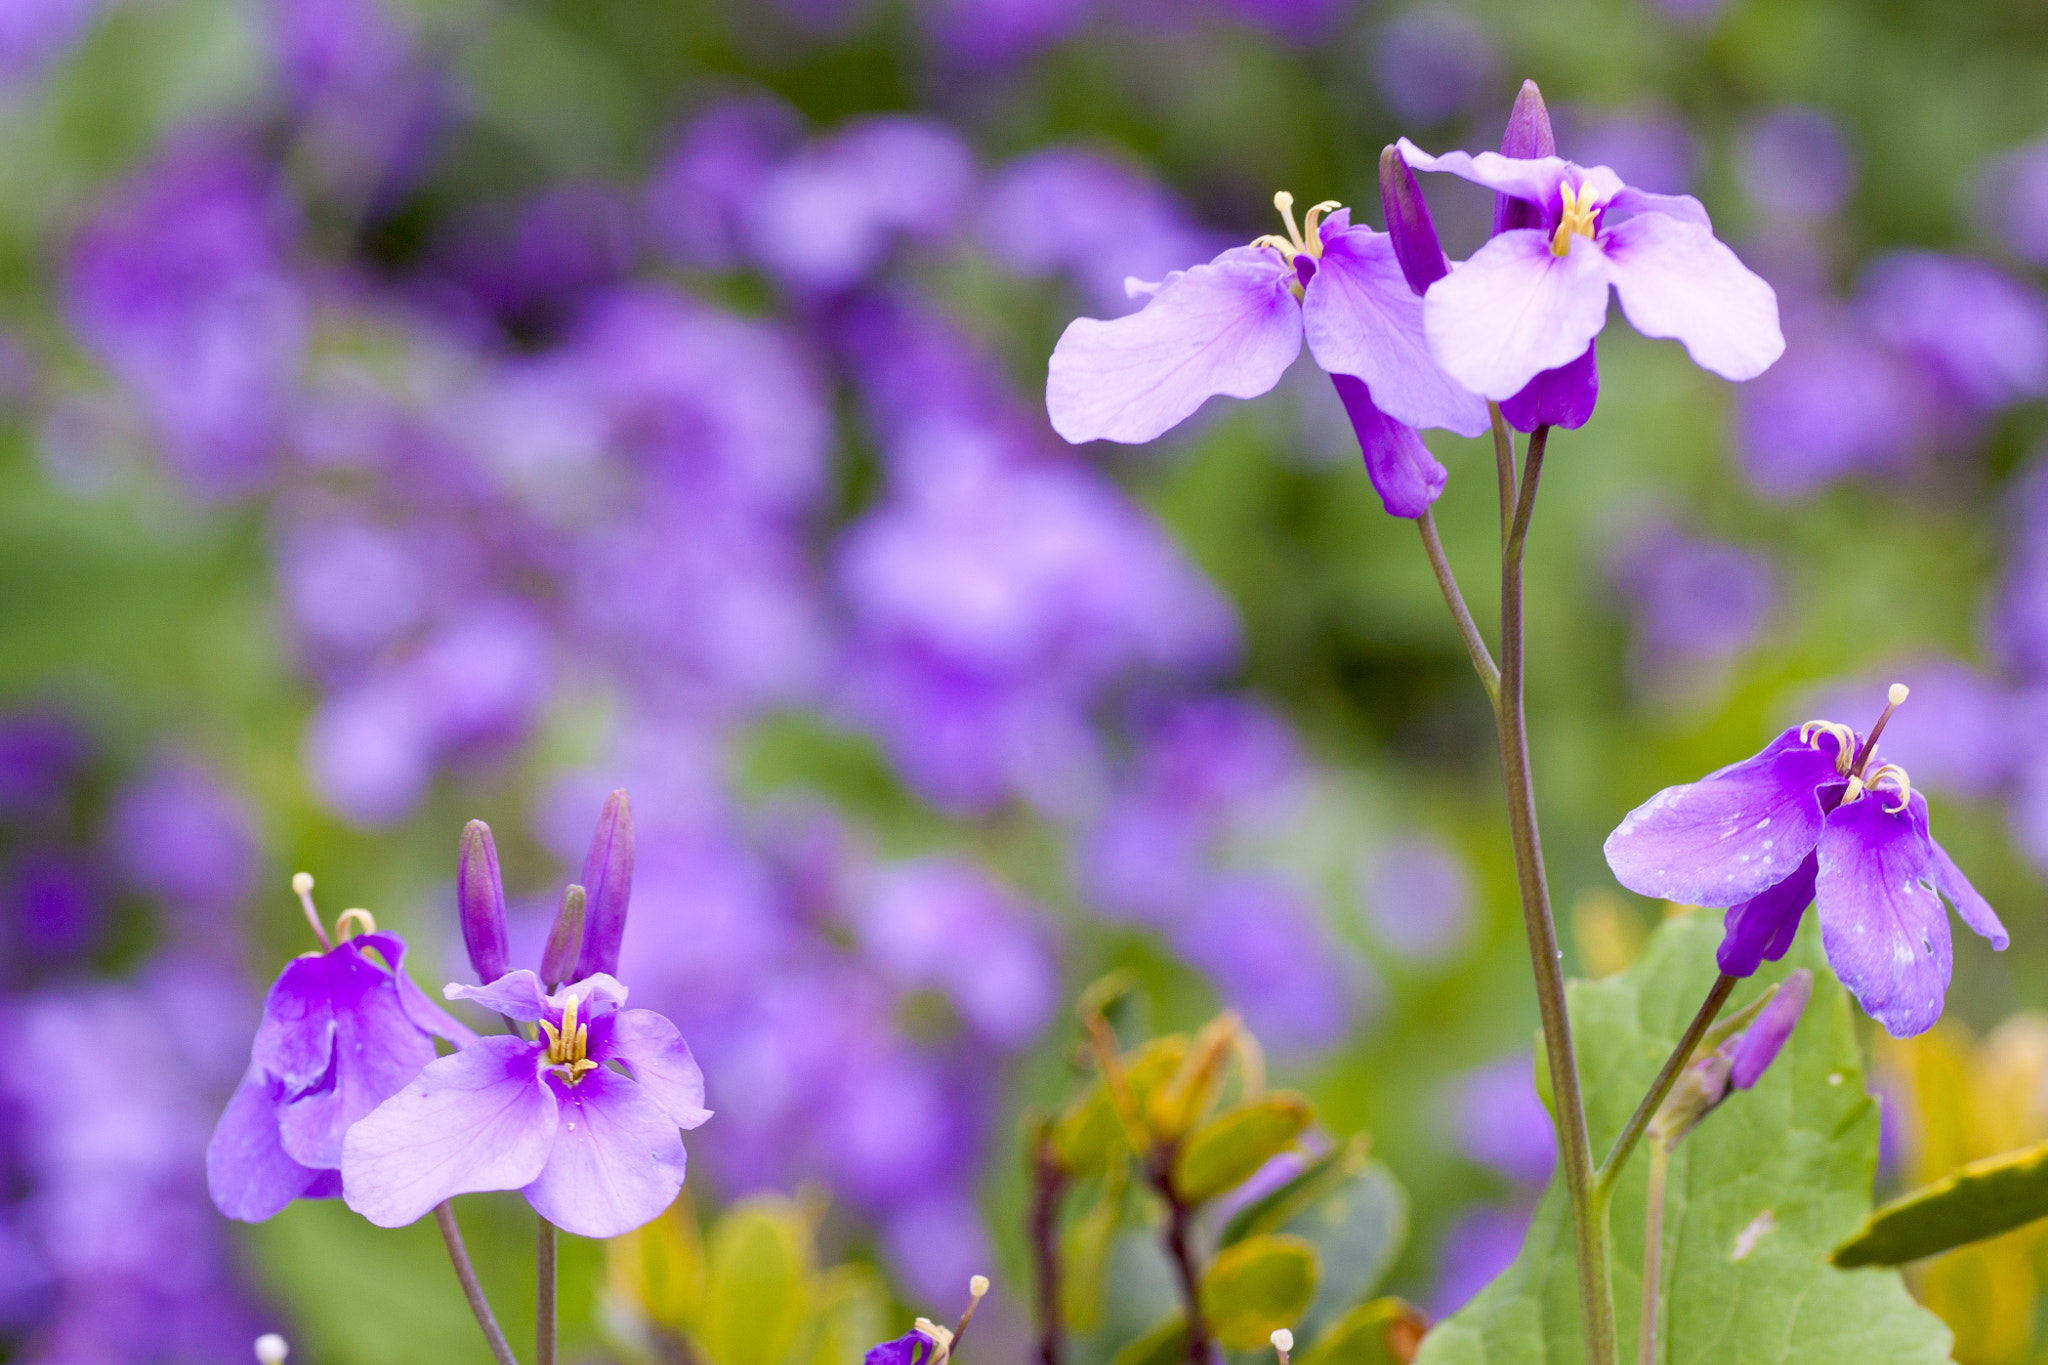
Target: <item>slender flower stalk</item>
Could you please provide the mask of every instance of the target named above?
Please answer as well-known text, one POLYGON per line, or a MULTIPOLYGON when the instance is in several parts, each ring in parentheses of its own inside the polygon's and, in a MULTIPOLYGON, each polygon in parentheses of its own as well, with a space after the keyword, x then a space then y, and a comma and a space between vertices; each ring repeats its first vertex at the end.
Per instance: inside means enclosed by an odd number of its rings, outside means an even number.
POLYGON ((1059 1213, 1068 1178, 1051 1147, 1048 1125, 1039 1127, 1032 1142, 1032 1198, 1028 1232, 1034 1258, 1037 1318, 1039 1326, 1038 1365, 1062 1365, 1063 1347, 1061 1328, 1061 1270, 1059 1240, 1059 1213))
POLYGON ((1685 1032, 1665 1062, 1657 1077, 1618 1137, 1598 1173, 1598 1193, 1604 1202, 1647 1127, 1736 985, 1739 979, 1724 973, 1719 976, 1685 1032))
POLYGON ((1661 1140, 1652 1139, 1649 1154, 1649 1181, 1647 1194, 1642 1293, 1638 1357, 1639 1365, 1654 1365, 1657 1321, 1661 1306, 1660 1276, 1662 1228, 1670 1147, 1661 1140))
POLYGON ((466 1300, 477 1322, 496 1365, 519 1365, 499 1326, 477 1277, 455 1218, 451 1201, 443 1200, 433 1210, 451 1261, 466 1300))
POLYGON ((539 1365, 555 1365, 557 1353, 557 1235, 554 1225, 542 1216, 538 1219, 537 1264, 536 1358, 539 1365))

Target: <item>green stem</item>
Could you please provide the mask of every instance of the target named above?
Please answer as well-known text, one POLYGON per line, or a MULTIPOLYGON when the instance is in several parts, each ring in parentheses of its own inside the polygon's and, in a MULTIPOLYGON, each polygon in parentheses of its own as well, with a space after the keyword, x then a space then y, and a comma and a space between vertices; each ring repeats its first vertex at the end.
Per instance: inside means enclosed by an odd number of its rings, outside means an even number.
POLYGON ((543 1216, 539 1221, 537 1252, 537 1337, 536 1358, 539 1365, 555 1365, 557 1354, 557 1229, 543 1216))
POLYGON ((1609 1193, 1649 1124, 1737 984, 1738 979, 1724 973, 1720 975, 1683 1035, 1665 1062, 1657 1077, 1618 1137, 1598 1172, 1598 1187, 1603 1198, 1609 1193))
POLYGON ((1496 460, 1502 542, 1505 547, 1513 517, 1516 498, 1517 484, 1512 437, 1498 403, 1489 402, 1488 407, 1496 460))
POLYGON ((496 1365, 517 1365, 516 1358, 497 1323, 476 1275, 449 1201, 443 1201, 435 1207, 434 1214, 463 1293, 485 1339, 496 1365))
POLYGON ((1497 710, 1499 705, 1500 673, 1464 600, 1444 551, 1431 511, 1427 508, 1415 522, 1441 591, 1448 605, 1475 669, 1491 703, 1497 710))
POLYGON ((1659 1280, 1660 1272, 1662 1228, 1669 1150, 1664 1141, 1653 1139, 1650 1146, 1642 1288, 1642 1296, 1638 1359, 1639 1365, 1654 1365, 1657 1322, 1661 1299, 1659 1280))
POLYGON ((1524 696, 1525 658, 1523 598, 1524 550, 1547 447, 1548 426, 1539 426, 1529 438, 1514 511, 1502 555, 1501 639, 1502 659, 1497 725, 1514 854, 1556 1112, 1561 1163, 1571 1204, 1584 1335, 1589 1365, 1616 1365, 1618 1353, 1609 1264, 1610 1255, 1604 1201, 1598 1198, 1579 1077, 1572 1044, 1560 950, 1546 881, 1529 756, 1524 696))

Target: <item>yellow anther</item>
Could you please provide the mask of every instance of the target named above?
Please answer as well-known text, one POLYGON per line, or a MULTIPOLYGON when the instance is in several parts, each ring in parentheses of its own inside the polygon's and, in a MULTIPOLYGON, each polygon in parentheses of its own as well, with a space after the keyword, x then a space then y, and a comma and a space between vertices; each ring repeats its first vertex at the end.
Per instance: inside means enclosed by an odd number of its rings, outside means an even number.
POLYGON ((1805 722, 1800 728, 1800 740, 1810 747, 1818 749, 1817 737, 1821 734, 1831 735, 1837 742, 1836 768, 1841 775, 1847 776, 1857 745, 1853 728, 1840 723, 1822 720, 1805 722))
POLYGON ((1894 764, 1884 764, 1868 779, 1868 786, 1875 791, 1880 783, 1889 780, 1891 787, 1899 796, 1900 804, 1895 807, 1885 806, 1886 813, 1898 814, 1904 811, 1910 803, 1911 793, 1910 779, 1905 770, 1894 764))
POLYGON ((1321 256, 1323 248, 1319 229, 1321 220, 1325 214, 1343 207, 1341 201, 1323 201, 1308 209, 1301 225, 1297 225, 1293 210, 1294 199, 1290 192, 1282 191, 1275 194, 1274 203, 1281 215, 1287 231, 1284 237, 1278 234, 1267 234, 1254 239, 1249 245, 1254 248, 1267 248, 1277 251, 1286 262, 1305 254, 1317 259, 1321 256))
POLYGON ((1571 238, 1577 234, 1592 239, 1595 230, 1594 205, 1594 191, 1590 185, 1575 187, 1566 182, 1560 186, 1561 216, 1552 241, 1553 255, 1560 257, 1566 256, 1571 248, 1571 238))
POLYGON ((546 1020, 538 1021, 548 1040, 547 1059, 551 1065, 566 1069, 569 1083, 574 1084, 587 1072, 598 1068, 598 1063, 588 1057, 588 1023, 578 1023, 578 999, 572 996, 564 1005, 560 1028, 546 1020))
POLYGON ((1299 254, 1307 250, 1301 231, 1296 222, 1293 210, 1294 198, 1291 193, 1283 190, 1275 193, 1273 203, 1281 215, 1287 231, 1287 235, 1295 254, 1299 254))
POLYGON ((376 933, 377 927, 373 915, 366 908, 350 908, 341 913, 335 924, 335 936, 338 941, 344 942, 360 934, 376 933))
POLYGON ((1841 804, 1847 805, 1861 798, 1864 793, 1865 787, 1864 780, 1859 776, 1851 776, 1841 804))
POLYGON ((1323 247, 1319 232, 1320 221, 1325 214, 1343 207, 1340 201, 1323 201, 1305 211, 1303 231, 1307 250, 1313 256, 1318 258, 1322 255, 1323 247))

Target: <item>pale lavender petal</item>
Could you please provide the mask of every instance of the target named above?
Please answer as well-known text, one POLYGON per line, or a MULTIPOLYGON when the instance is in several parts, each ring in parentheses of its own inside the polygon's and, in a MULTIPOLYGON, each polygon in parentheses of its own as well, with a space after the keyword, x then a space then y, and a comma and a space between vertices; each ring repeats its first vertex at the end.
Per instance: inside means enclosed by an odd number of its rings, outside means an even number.
POLYGON ((593 974, 561 987, 547 999, 549 1016, 558 1015, 566 1006, 572 997, 577 1001, 581 1018, 594 1019, 616 1012, 623 1007, 628 996, 628 987, 611 975, 601 972, 593 974))
POLYGON ((1357 436, 1369 478, 1389 515, 1406 519, 1420 517, 1442 493, 1447 481, 1447 471, 1432 455, 1413 428, 1396 421, 1379 410, 1365 384, 1346 374, 1335 374, 1331 377, 1357 436))
POLYGON ((1802 968, 1790 973, 1760 1014, 1741 1035, 1735 1046, 1731 1062, 1730 1080, 1735 1088, 1745 1090, 1752 1088, 1771 1064, 1789 1038, 1811 996, 1813 978, 1810 970, 1802 968))
POLYGON ((638 1084, 607 1070, 598 1069, 571 1086, 551 1075, 547 1080, 561 1119, 543 1169, 521 1191, 539 1214, 566 1232, 592 1238, 616 1237, 652 1221, 675 1200, 685 1180, 686 1154, 674 1121, 638 1084))
POLYGON ((405 1089, 347 1131, 343 1153, 344 1201, 377 1226, 394 1227, 414 1222, 444 1199, 460 1193, 520 1188, 532 1183, 546 1164, 557 1133, 557 1104, 553 1093, 540 1077, 545 1052, 518 1037, 490 1036, 427 1067, 405 1089))
POLYGON ((404 940, 394 933, 380 932, 357 936, 349 942, 357 949, 376 948, 396 979, 401 1007, 414 1026, 427 1033, 445 1039, 460 1048, 475 1040, 474 1032, 431 1000, 404 969, 404 959, 408 950, 404 940))
POLYGON ((1433 157, 1404 137, 1397 144, 1408 164, 1416 169, 1448 173, 1538 206, 1544 212, 1546 225, 1555 222, 1560 202, 1559 187, 1568 180, 1593 189, 1595 202, 1604 206, 1627 188, 1611 169, 1603 166, 1580 167, 1554 155, 1520 160, 1489 151, 1473 155, 1457 150, 1433 157))
POLYGON ((689 1047, 674 1024, 660 1013, 638 1009, 624 1011, 602 1025, 608 1034, 601 1042, 596 1028, 592 1031, 591 1055, 599 1060, 614 1059, 623 1062, 646 1094, 663 1108, 680 1129, 695 1129, 712 1116, 704 1106, 705 1090, 703 1075, 689 1047))
POLYGON ((281 1088, 253 1062, 223 1112, 206 1150, 206 1171, 209 1192, 217 1209, 227 1218, 256 1223, 270 1218, 296 1198, 304 1196, 323 1173, 294 1161, 282 1148, 274 1105, 281 1088))
POLYGON ((1864 1010, 1893 1036, 1903 1038, 1923 1033, 1939 1019, 1952 971, 1952 948, 1946 910, 1925 879, 1934 871, 1929 845, 1908 814, 1887 811, 1893 792, 1877 789, 1830 812, 1818 845, 1816 902, 1827 960, 1864 1010))
POLYGON ((1792 944, 1805 909, 1813 902, 1818 857, 1810 853, 1791 875, 1748 900, 1727 909, 1724 924, 1724 938, 1716 954, 1721 972, 1743 978, 1753 974, 1764 960, 1780 960, 1792 944))
POLYGON ((1789 877, 1814 849, 1824 824, 1819 786, 1839 780, 1834 737, 1816 733, 1815 747, 1803 742, 1796 726, 1784 732, 1757 755, 1717 771, 1696 782, 1664 789, 1627 816, 1605 842, 1605 856, 1618 881, 1633 891, 1683 904, 1727 907, 1748 900, 1789 877))
POLYGON ((517 969, 485 985, 473 986, 463 983, 449 983, 443 988, 444 999, 471 1001, 508 1018, 529 1022, 559 1017, 560 1009, 551 1009, 537 974, 529 969, 517 969))
POLYGON ((1653 212, 1633 218, 1602 234, 1613 282, 1630 323, 1645 336, 1680 339, 1695 363, 1730 380, 1743 381, 1761 374, 1784 353, 1775 291, 1705 227, 1653 212))
POLYGON ((1074 444, 1099 439, 1135 444, 1150 441, 1188 417, 1215 394, 1248 399, 1268 392, 1298 355, 1302 340, 1300 309, 1287 286, 1296 274, 1271 251, 1238 247, 1165 283, 1141 311, 1112 321, 1074 319, 1057 344, 1049 366, 1047 402, 1054 430, 1074 444))
POLYGON ((1696 197, 1686 194, 1660 194, 1630 187, 1622 189, 1609 202, 1609 211, 1633 214, 1656 213, 1704 228, 1711 232, 1711 220, 1703 205, 1696 197))
POLYGON ((1425 326, 1431 351, 1446 372, 1466 388, 1497 401, 1511 398, 1541 372, 1570 364, 1584 353, 1605 323, 1610 266, 1606 255, 1589 239, 1574 237, 1567 256, 1555 256, 1549 235, 1538 229, 1514 230, 1490 239, 1472 258, 1431 287, 1425 300, 1425 326))
MULTIPOLYGON (((1935 889, 1944 896, 1967 926, 1990 943, 1995 951, 2003 951, 2009 944, 2009 936, 1996 912, 1970 882, 1938 842, 1934 841, 1930 835, 1926 836, 1932 859, 1932 879, 1935 889)), ((1913 813, 1924 833, 1926 820, 1924 799, 1916 791, 1911 798, 1913 813)))
POLYGON ((1490 423, 1485 401, 1450 378, 1431 356, 1423 328, 1424 301, 1410 288, 1389 236, 1361 227, 1334 233, 1324 232, 1324 253, 1306 289, 1302 310, 1305 338, 1318 364, 1330 374, 1354 376, 1370 388, 1377 408, 1405 426, 1446 428, 1468 438, 1482 434, 1490 423))

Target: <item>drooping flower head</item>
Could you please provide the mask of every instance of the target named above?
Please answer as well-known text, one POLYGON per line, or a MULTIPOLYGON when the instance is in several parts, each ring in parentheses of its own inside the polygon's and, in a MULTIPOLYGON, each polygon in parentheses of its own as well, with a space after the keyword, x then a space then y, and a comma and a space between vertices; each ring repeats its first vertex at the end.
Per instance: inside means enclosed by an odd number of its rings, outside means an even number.
POLYGON ((1466 436, 1478 436, 1489 424, 1484 404, 1437 365, 1424 339, 1422 302, 1409 287, 1389 236, 1351 223, 1349 210, 1332 201, 1314 205, 1297 223, 1292 194, 1275 195, 1287 234, 1264 236, 1152 285, 1127 280, 1127 291, 1152 295, 1140 312, 1109 321, 1081 317, 1068 326, 1051 358, 1047 399, 1053 428, 1068 441, 1148 442, 1184 420, 1215 394, 1252 398, 1272 390, 1306 341, 1317 363, 1331 375, 1359 438, 1369 474, 1391 516, 1419 517, 1441 492, 1447 474, 1416 436, 1416 428, 1445 428, 1466 436))
POLYGON ((1876 740, 1908 689, 1894 683, 1884 713, 1866 738, 1838 721, 1814 721, 1786 730, 1760 753, 1692 783, 1665 789, 1628 815, 1605 842, 1606 859, 1619 882, 1638 893, 1682 903, 1728 908, 1719 964, 1730 975, 1745 976, 1787 952, 1807 904, 1816 905, 1828 960, 1863 1009, 1899 1038, 1923 1032, 1939 1017, 1952 971, 1952 948, 1943 897, 1967 925, 2002 951, 2009 939, 1996 914, 1930 834, 1926 801, 1897 764, 1875 764, 1876 740))
POLYGON ((1679 339, 1696 363, 1732 381, 1761 374, 1783 351, 1775 293, 1713 235, 1710 219, 1697 199, 1630 189, 1610 167, 1581 167, 1551 154, 1513 157, 1495 153, 1428 155, 1405 138, 1397 145, 1409 166, 1458 175, 1519 203, 1523 212, 1497 215, 1498 233, 1458 269, 1430 287, 1424 322, 1432 353, 1444 370, 1467 388, 1497 401, 1511 400, 1541 374, 1580 362, 1605 323, 1610 285, 1632 324, 1646 336, 1679 339))
POLYGON ((353 1124, 405 1087, 436 1055, 436 1036, 463 1047, 474 1041, 474 1033, 433 1003, 403 970, 406 944, 398 935, 378 931, 368 911, 348 910, 338 919, 333 946, 311 902, 312 878, 301 872, 292 882, 324 951, 302 955, 287 966, 270 989, 246 1073, 216 1127, 207 1154, 208 1185, 215 1205, 228 1217, 251 1222, 267 1220, 295 1198, 329 1198, 341 1193, 340 1170, 344 1135, 353 1124))
POLYGON ((627 987, 602 973, 545 995, 536 973, 521 968, 486 986, 448 985, 447 998, 470 1000, 533 1028, 534 1037, 490 1035, 424 1068, 410 1084, 348 1131, 342 1154, 344 1197, 350 1207, 380 1227, 412 1223, 453 1194, 518 1189, 541 1216, 565 1231, 597 1239, 620 1235, 655 1218, 674 1201, 685 1179, 686 1156, 679 1132, 707 1121, 702 1074, 675 1025, 655 1011, 623 1009, 627 987))

